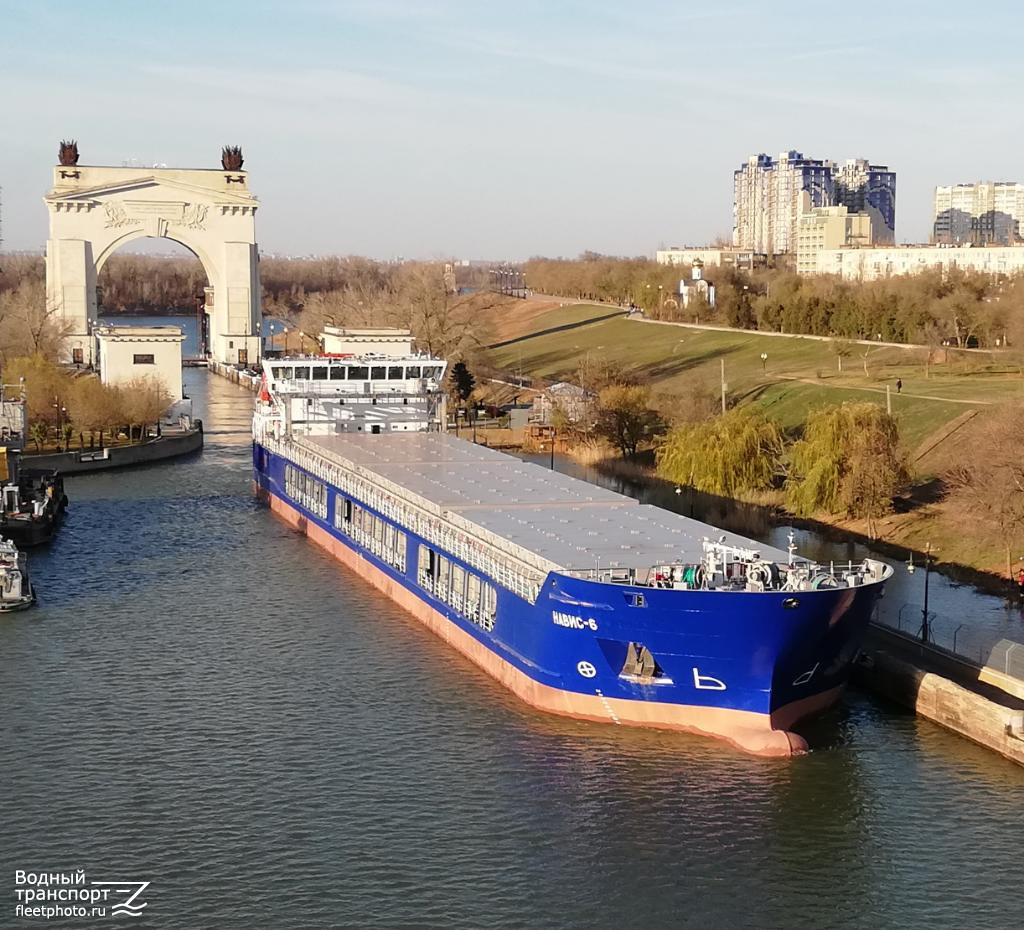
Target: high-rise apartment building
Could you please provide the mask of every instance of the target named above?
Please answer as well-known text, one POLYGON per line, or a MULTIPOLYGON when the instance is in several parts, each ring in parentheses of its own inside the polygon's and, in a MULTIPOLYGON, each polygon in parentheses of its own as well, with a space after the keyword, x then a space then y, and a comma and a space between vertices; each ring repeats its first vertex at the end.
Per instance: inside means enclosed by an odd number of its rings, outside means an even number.
POLYGON ((763 154, 753 155, 734 174, 734 209, 733 244, 737 247, 767 254, 796 252, 800 216, 805 204, 808 209, 845 205, 850 213, 879 212, 871 225, 883 241, 893 242, 895 223, 895 173, 862 159, 849 160, 841 169, 832 161, 805 158, 801 152, 789 151, 775 159, 763 154), (809 201, 802 201, 801 194, 807 194, 809 201))
POLYGON ((871 213, 877 211, 878 217, 872 216, 872 226, 875 244, 891 244, 895 242, 895 219, 896 175, 885 166, 873 165, 866 159, 848 159, 835 173, 835 206, 845 206, 850 213, 871 213))
POLYGON ((955 245, 965 244, 980 245, 1012 245, 1022 239, 1020 225, 1024 217, 1024 185, 1014 182, 977 182, 977 183, 935 187, 933 239, 935 244, 955 245))
POLYGON ((831 162, 805 158, 802 153, 792 150, 780 155, 776 161, 766 154, 752 155, 745 165, 734 172, 734 209, 733 244, 738 247, 766 254, 786 253, 795 249, 801 192, 809 193, 812 208, 832 205, 834 188, 833 180, 834 166, 831 162))

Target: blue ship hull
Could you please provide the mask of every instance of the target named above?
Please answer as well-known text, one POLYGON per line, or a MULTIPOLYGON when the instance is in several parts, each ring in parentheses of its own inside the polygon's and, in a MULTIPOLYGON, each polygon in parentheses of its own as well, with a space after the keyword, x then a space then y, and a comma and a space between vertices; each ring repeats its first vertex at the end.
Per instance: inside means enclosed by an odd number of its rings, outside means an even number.
MULTIPOLYGON (((496 609, 488 622, 469 617, 420 582, 417 571, 419 546, 439 547, 357 500, 358 505, 406 535, 407 547, 403 571, 335 527, 334 515, 352 499, 328 484, 326 506, 320 501, 320 516, 286 490, 285 468, 299 469, 299 465, 254 442, 254 477, 259 495, 293 523, 381 589, 527 701, 546 710, 578 717, 691 731, 722 737, 749 751, 784 756, 805 749, 807 744, 787 730, 796 720, 824 709, 836 700, 858 654, 881 584, 812 591, 744 592, 672 589, 605 583, 554 573, 549 574, 534 604, 489 578, 479 578, 496 591, 496 609), (622 673, 632 643, 642 643, 657 661, 658 677, 651 681, 622 673)), ((448 551, 443 556, 472 576, 482 573, 448 551)))

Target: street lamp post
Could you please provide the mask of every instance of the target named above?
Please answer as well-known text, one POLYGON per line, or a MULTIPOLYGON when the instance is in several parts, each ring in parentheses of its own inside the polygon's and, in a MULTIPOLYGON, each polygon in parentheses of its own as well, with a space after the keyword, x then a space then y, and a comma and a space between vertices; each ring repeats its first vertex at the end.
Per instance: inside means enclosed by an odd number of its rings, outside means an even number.
POLYGON ((928 607, 929 599, 929 584, 931 557, 931 551, 930 542, 926 543, 925 558, 925 572, 924 599, 922 615, 922 620, 921 637, 923 642, 928 642, 930 637, 928 607))
MULTIPOLYGON (((929 603, 929 590, 930 568, 932 560, 932 552, 930 542, 927 542, 925 549, 925 565, 924 598, 922 613, 922 621, 920 637, 922 642, 926 643, 930 640, 929 603)), ((908 572, 912 574, 915 570, 912 552, 907 566, 908 572)))

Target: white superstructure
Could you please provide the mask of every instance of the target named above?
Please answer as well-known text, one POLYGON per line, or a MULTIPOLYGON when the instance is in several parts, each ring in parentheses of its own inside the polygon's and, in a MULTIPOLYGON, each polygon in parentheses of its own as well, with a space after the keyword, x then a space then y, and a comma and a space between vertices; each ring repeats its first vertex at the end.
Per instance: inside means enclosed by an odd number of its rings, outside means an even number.
POLYGON ((419 353, 388 355, 377 352, 361 352, 264 359, 262 364, 265 382, 255 414, 254 427, 258 435, 268 431, 273 435, 354 433, 415 432, 445 429, 445 396, 443 385, 447 362, 419 353))

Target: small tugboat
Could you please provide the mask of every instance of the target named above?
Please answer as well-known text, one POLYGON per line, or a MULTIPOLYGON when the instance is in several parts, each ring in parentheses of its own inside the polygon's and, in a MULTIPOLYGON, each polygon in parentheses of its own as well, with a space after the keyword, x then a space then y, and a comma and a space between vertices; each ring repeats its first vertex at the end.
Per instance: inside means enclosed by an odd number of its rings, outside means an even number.
POLYGON ((13 543, 8 540, 0 540, 0 613, 12 612, 28 608, 35 602, 35 595, 29 578, 25 556, 19 552, 13 543))
POLYGON ((8 539, 21 549, 50 542, 57 530, 68 504, 61 475, 55 470, 25 467, 22 462, 25 439, 28 433, 24 382, 18 385, 0 385, 0 537, 8 539))
POLYGON ((68 503, 61 476, 56 472, 36 469, 19 468, 17 455, 8 450, 6 476, 0 468, 0 484, 0 536, 13 541, 21 549, 49 542, 58 529, 68 503))

